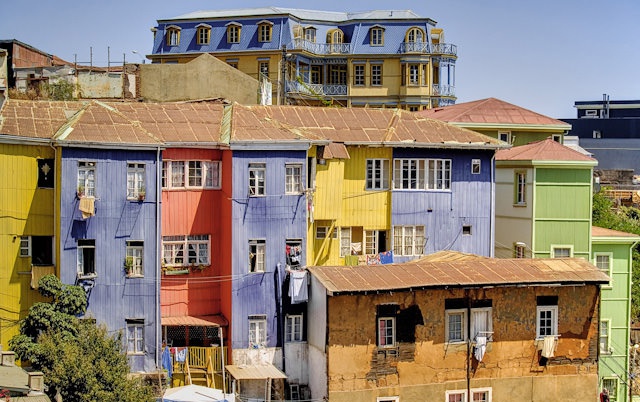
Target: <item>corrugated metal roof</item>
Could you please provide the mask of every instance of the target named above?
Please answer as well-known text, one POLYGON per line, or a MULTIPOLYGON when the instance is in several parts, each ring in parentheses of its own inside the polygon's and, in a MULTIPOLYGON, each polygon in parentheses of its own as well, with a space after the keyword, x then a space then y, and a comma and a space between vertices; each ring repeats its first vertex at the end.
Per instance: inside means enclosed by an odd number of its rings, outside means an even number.
POLYGON ((6 99, 0 111, 0 134, 17 136, 31 138, 50 139, 57 130, 72 116, 85 106, 89 102, 84 102, 74 101, 70 102, 60 101, 39 101, 6 99))
POLYGON ((635 234, 604 228, 596 226, 592 226, 591 231, 592 237, 610 237, 629 238, 633 238, 640 241, 640 236, 635 234))
POLYGON ((161 317, 161 325, 164 326, 204 326, 202 327, 211 326, 228 326, 228 321, 221 315, 212 315, 208 316, 179 316, 161 317))
POLYGON ((263 379, 287 379, 286 375, 273 365, 269 364, 265 364, 261 365, 228 365, 224 367, 235 379, 240 380, 263 379))
POLYGON ((564 161, 587 162, 595 166, 597 164, 597 160, 581 153, 571 148, 565 146, 551 139, 542 140, 524 145, 498 151, 496 154, 496 161, 564 161))
POLYGON ((570 130, 572 126, 560 120, 551 118, 513 104, 494 98, 489 98, 480 100, 456 104, 440 108, 436 108, 415 112, 426 117, 432 118, 452 123, 519 125, 548 126, 553 126, 570 130))
POLYGON ((587 261, 579 258, 561 259, 503 259, 476 257, 450 261, 445 260, 431 261, 424 259, 398 264, 359 266, 322 266, 308 267, 309 272, 323 284, 329 293, 359 292, 393 290, 429 287, 464 286, 473 287, 509 285, 579 284, 584 283, 603 284, 609 282, 609 277, 587 261))

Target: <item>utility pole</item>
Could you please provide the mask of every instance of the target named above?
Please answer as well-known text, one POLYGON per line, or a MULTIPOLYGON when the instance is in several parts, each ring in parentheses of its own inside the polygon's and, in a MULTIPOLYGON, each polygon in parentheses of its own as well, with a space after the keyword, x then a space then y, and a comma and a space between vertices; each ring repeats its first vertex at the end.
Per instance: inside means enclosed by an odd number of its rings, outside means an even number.
POLYGON ((286 61, 287 63, 286 45, 282 45, 281 68, 280 100, 279 105, 286 105, 286 78, 287 68, 286 61))

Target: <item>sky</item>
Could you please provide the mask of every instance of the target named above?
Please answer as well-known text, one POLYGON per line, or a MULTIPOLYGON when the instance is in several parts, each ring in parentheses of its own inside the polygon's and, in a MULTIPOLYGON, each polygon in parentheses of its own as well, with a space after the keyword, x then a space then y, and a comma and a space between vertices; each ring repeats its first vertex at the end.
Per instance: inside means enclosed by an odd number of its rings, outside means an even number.
POLYGON ((238 0, 231 2, 204 0, 83 0, 34 0, 28 1, 0 0, 0 39, 15 39, 72 62, 89 63, 92 49, 94 65, 105 66, 109 63, 141 62, 144 55, 152 52, 152 29, 158 20, 179 16, 193 11, 271 6, 331 11, 412 10, 419 15, 437 21, 437 26, 444 29, 446 42, 457 45, 456 87, 457 103, 494 97, 554 118, 572 118, 576 116, 574 101, 600 100, 605 92, 613 100, 640 99, 640 0, 543 0, 531 1, 509 0, 398 0, 394 1, 370 0, 366 2, 337 0, 325 0, 321 3, 297 0, 238 0))

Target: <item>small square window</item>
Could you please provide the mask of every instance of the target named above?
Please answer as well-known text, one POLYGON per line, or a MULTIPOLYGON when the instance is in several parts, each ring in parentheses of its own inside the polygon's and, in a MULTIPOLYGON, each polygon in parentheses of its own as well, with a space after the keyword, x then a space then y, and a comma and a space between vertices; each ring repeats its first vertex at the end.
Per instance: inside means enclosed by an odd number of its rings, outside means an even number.
POLYGON ((481 172, 481 160, 479 159, 472 159, 471 169, 471 173, 474 174, 480 174, 481 172))
POLYGON ((511 144, 511 133, 509 132, 499 132, 498 135, 498 139, 500 140, 508 143, 511 144))
POLYGON ((337 235, 338 231, 335 228, 329 232, 330 227, 328 226, 317 226, 316 229, 316 239, 323 239, 327 237, 329 237, 335 239, 338 237, 337 235))
POLYGON ((21 236, 20 239, 20 251, 19 253, 20 257, 30 257, 31 255, 31 238, 28 236, 21 236))
POLYGON ((573 250, 571 246, 552 246, 552 253, 551 257, 554 258, 571 258, 573 253, 573 250))
POLYGON ((472 226, 470 225, 463 225, 462 232, 463 235, 471 235, 472 233, 472 226))
POLYGON ((302 164, 285 164, 285 194, 299 194, 303 191, 302 184, 302 164))
POLYGON ((558 327, 558 305, 537 305, 537 338, 540 339, 546 336, 557 335, 558 327))
POLYGON ((453 309, 449 310, 446 310, 446 342, 462 342, 466 340, 466 309, 453 309))

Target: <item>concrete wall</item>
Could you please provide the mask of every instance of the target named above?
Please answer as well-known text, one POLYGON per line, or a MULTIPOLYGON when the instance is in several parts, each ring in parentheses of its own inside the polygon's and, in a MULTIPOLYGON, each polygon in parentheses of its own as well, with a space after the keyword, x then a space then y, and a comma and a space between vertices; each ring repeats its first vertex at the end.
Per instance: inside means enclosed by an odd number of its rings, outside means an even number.
POLYGON ((468 374, 471 388, 490 387, 494 401, 510 400, 527 401, 551 400, 556 401, 595 400, 597 393, 597 360, 599 289, 595 286, 564 286, 560 287, 526 287, 475 289, 440 289, 388 294, 344 295, 330 297, 328 305, 328 394, 331 401, 371 401, 378 397, 400 396, 400 400, 422 400, 417 396, 432 395, 431 400, 445 400, 445 390, 466 390, 468 374), (446 343, 445 338, 445 300, 466 297, 473 300, 492 300, 493 337, 481 363, 469 356, 466 343, 446 343), (555 356, 544 365, 539 364, 539 355, 542 341, 536 341, 536 296, 558 296, 558 338, 555 356), (393 355, 388 353, 389 348, 378 348, 376 340, 376 309, 379 304, 397 303, 400 312, 396 320, 397 344, 393 355), (400 335, 414 337, 413 341, 403 341, 400 335), (467 361, 471 367, 467 373, 467 361))
POLYGON ((141 66, 140 95, 148 101, 176 101, 215 98, 223 98, 246 105, 257 104, 259 84, 257 80, 249 76, 208 54, 203 54, 191 62, 183 64, 154 64, 141 66))

